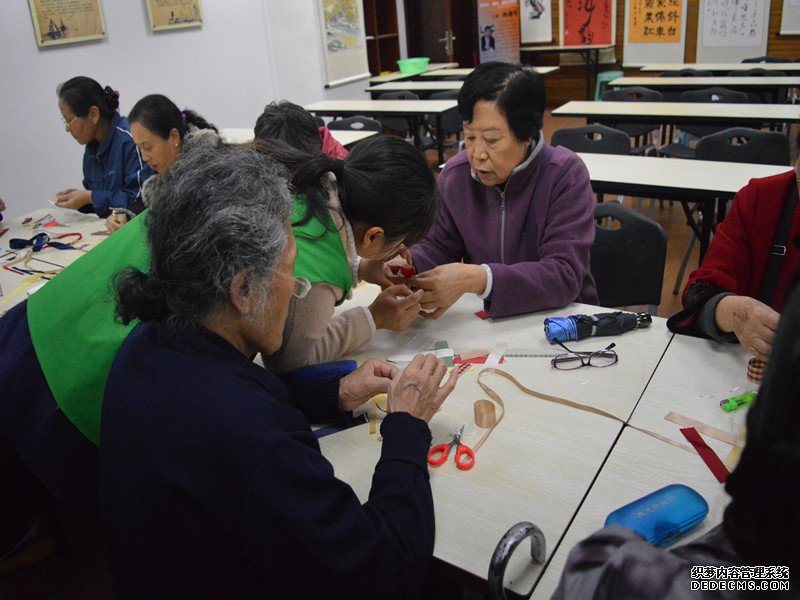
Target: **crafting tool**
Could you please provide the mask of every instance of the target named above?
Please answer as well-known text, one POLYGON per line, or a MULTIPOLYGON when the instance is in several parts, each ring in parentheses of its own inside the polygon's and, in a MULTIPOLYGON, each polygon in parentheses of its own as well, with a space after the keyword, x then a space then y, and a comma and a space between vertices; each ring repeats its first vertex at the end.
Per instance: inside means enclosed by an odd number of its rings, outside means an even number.
POLYGON ((451 448, 455 447, 456 449, 454 460, 459 470, 470 470, 474 465, 475 461, 475 457, 472 449, 460 442, 465 425, 461 425, 453 434, 453 440, 448 444, 440 444, 431 448, 428 454, 428 462, 431 466, 438 467, 445 463, 448 457, 451 448), (467 459, 463 459, 466 455, 467 459))
POLYGON ((757 395, 757 391, 750 391, 720 401, 721 408, 726 412, 731 412, 742 406, 750 406, 755 400, 757 395))

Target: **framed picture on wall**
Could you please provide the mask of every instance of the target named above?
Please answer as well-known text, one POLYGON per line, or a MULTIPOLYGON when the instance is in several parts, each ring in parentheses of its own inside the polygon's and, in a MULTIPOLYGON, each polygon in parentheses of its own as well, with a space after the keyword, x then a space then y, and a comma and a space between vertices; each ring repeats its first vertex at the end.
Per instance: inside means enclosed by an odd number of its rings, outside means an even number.
POLYGON ((616 2, 612 0, 560 0, 560 9, 559 13, 561 44, 565 46, 580 46, 613 44, 615 39, 616 9, 616 2))
POLYGON ((30 8, 38 46, 43 47, 88 41, 107 38, 100 0, 29 0, 30 8))
POLYGON ((203 20, 201 0, 145 0, 147 7, 151 30, 158 31, 202 26, 203 20))

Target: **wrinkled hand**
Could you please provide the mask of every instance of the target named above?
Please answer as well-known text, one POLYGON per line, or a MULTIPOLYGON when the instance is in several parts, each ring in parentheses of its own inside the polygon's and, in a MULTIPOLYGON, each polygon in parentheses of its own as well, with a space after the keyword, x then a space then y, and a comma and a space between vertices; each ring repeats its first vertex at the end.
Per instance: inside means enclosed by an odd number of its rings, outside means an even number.
POLYGON ((353 411, 374 396, 378 394, 387 392, 391 383, 400 373, 397 368, 389 363, 375 360, 368 360, 357 369, 340 380, 339 391, 340 410, 347 412, 353 411))
POLYGON ((91 190, 76 190, 72 189, 59 192, 55 198, 55 204, 60 207, 78 210, 83 206, 91 203, 91 190))
POLYGON ((726 296, 718 303, 715 316, 718 328, 722 331, 733 331, 743 347, 757 358, 767 361, 771 353, 780 315, 770 307, 755 299, 747 296, 726 296))
POLYGON ((458 369, 453 369, 446 383, 440 387, 441 382, 447 370, 445 363, 433 355, 417 355, 398 377, 394 379, 389 387, 387 403, 389 413, 396 412, 406 412, 427 422, 432 418, 444 401, 454 388, 458 378, 458 369))
POLYGON ((437 319, 441 316, 465 293, 470 292, 480 294, 486 289, 486 272, 482 266, 460 263, 450 263, 433 268, 410 279, 409 283, 413 286, 424 290, 421 302, 421 308, 426 310, 420 313, 423 317, 430 319, 437 319))
POLYGON ((409 327, 419 313, 420 307, 421 291, 412 292, 406 285, 392 285, 381 292, 369 307, 371 313, 377 329, 386 329, 394 331, 402 331, 409 327))
POLYGON ((128 219, 126 214, 113 214, 107 218, 106 223, 107 228, 110 233, 113 233, 119 229, 126 224, 128 219))

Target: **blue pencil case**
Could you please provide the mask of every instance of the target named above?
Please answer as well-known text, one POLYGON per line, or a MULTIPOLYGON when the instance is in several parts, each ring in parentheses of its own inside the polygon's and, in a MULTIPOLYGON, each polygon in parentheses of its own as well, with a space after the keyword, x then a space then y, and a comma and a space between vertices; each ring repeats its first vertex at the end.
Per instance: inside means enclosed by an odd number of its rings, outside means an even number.
POLYGON ((690 487, 680 484, 673 484, 653 492, 610 513, 606 519, 605 526, 616 524, 634 530, 655 546, 664 547, 674 542, 678 537, 703 521, 708 513, 709 507, 704 498, 690 487))

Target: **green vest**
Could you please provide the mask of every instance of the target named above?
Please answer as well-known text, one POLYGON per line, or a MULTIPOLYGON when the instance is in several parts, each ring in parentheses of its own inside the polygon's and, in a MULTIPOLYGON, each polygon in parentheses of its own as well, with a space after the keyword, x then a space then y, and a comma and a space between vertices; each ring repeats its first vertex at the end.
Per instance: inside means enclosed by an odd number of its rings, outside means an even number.
POLYGON ((59 274, 29 298, 27 310, 30 334, 37 357, 51 391, 61 411, 94 445, 99 445, 101 408, 104 389, 111 366, 119 348, 137 322, 124 326, 115 319, 116 300, 111 287, 116 274, 128 266, 147 272, 150 266, 150 255, 144 216, 145 211, 59 274))
POLYGON ((302 225, 296 225, 305 215, 307 206, 303 195, 294 196, 291 220, 297 248, 297 256, 295 262, 294 275, 306 278, 311 283, 328 283, 344 290, 344 295, 337 305, 342 303, 352 289, 352 278, 346 252, 338 232, 331 216, 326 213, 325 223, 313 216, 308 222, 302 225))

